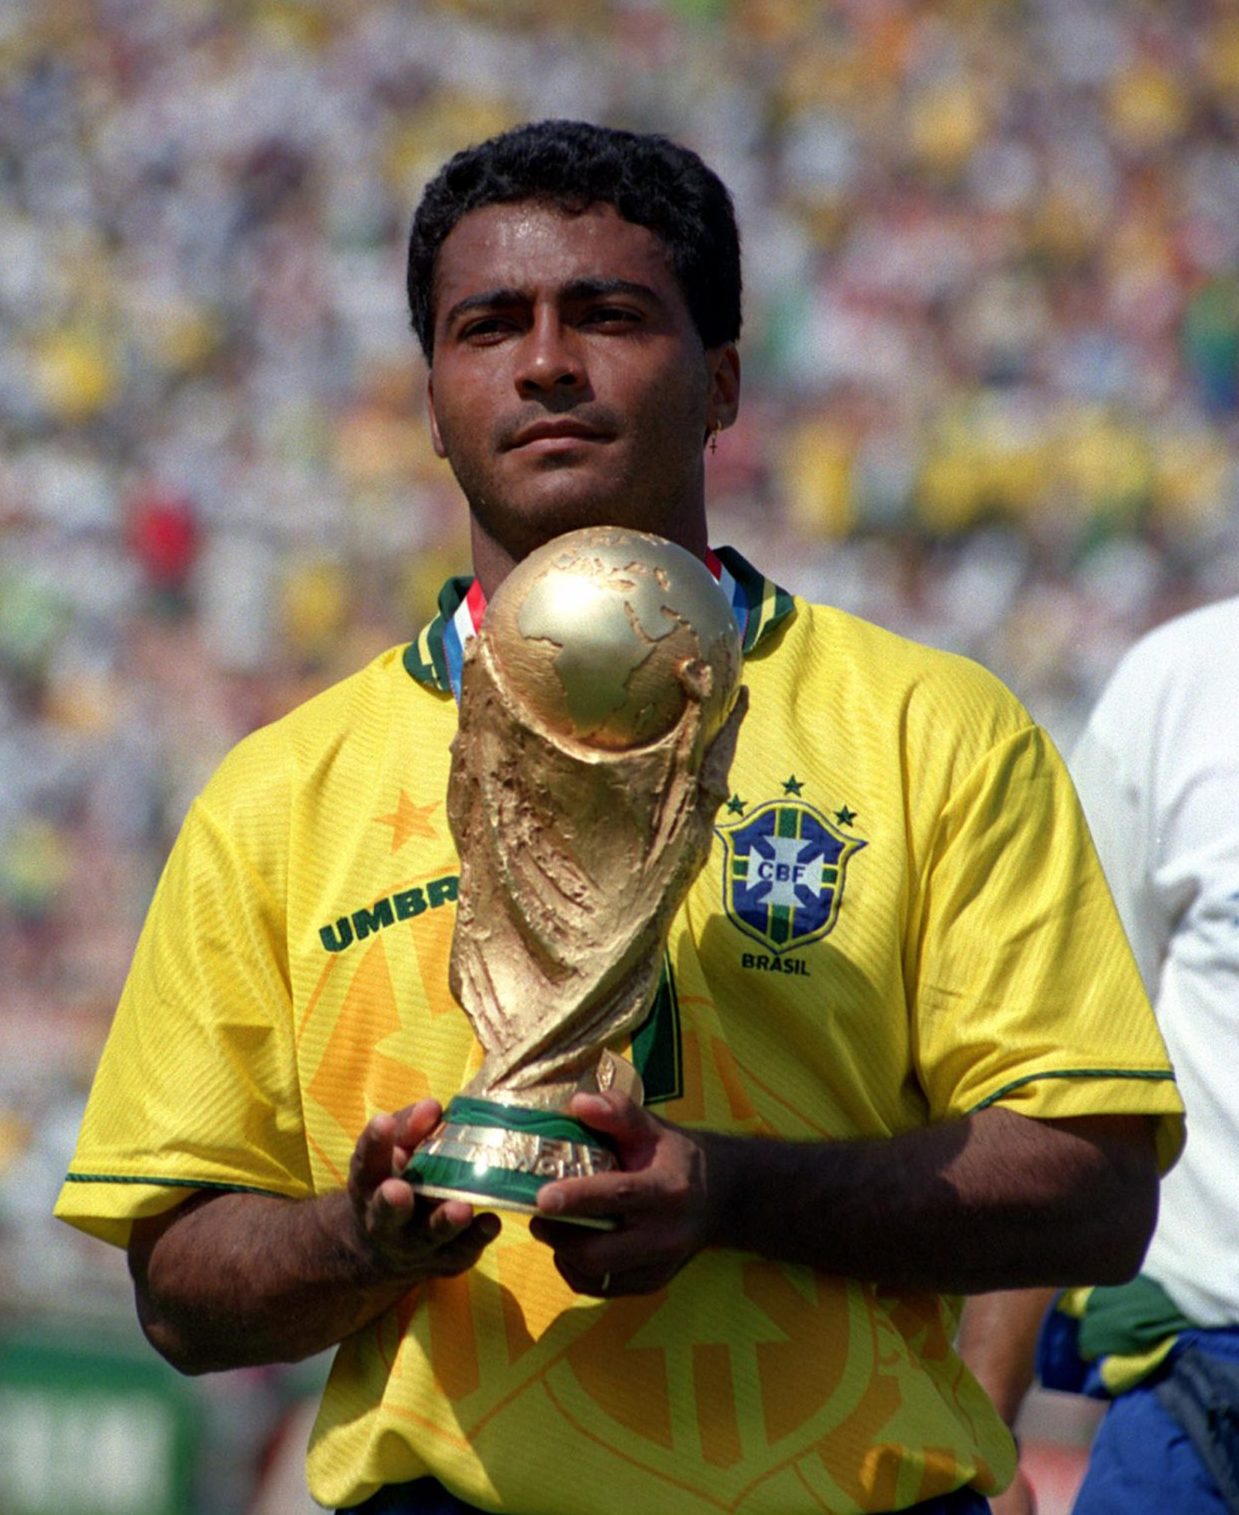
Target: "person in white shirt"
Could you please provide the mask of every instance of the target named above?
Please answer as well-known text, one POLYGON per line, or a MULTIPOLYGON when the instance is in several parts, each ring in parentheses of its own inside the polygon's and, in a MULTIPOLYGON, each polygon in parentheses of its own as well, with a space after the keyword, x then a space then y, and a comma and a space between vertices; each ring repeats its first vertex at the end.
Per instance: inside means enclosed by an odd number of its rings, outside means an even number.
MULTIPOLYGON (((1070 764, 1099 853, 1173 1061, 1189 1117, 1184 1157, 1162 1183, 1159 1219, 1139 1277, 1125 1286, 1067 1293, 1042 1327, 1038 1365, 1045 1383, 1115 1397, 1093 1447, 1074 1515, 1210 1515, 1239 1509, 1239 1105, 1239 601, 1239 596, 1176 618, 1143 637, 1120 662, 1083 731, 1070 764), (1076 1383, 1061 1379, 1068 1336, 1079 1354, 1076 1383)), ((1033 1372, 1033 1347, 1048 1291, 981 1296, 970 1301, 961 1339, 963 1354, 1008 1420, 1014 1420, 1033 1372)), ((1034 1506, 1023 1480, 994 1504, 999 1515, 1020 1515, 1034 1506)))

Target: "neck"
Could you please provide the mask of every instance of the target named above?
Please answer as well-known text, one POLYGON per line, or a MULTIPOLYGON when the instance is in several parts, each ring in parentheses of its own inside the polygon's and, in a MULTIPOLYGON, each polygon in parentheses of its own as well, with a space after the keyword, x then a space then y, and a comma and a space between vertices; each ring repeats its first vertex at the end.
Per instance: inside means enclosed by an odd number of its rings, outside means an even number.
MULTIPOLYGON (((488 601, 517 563, 554 536, 529 541, 518 551, 499 542, 471 514, 470 521, 471 556, 475 575, 488 601)), ((654 532, 677 544, 705 561, 709 543, 704 507, 688 520, 654 527, 644 523, 614 522, 619 526, 654 532)))

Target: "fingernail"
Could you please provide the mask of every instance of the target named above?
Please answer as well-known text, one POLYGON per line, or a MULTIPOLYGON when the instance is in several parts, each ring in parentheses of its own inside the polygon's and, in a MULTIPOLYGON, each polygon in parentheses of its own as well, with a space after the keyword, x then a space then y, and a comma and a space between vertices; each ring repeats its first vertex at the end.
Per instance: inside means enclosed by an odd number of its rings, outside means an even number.
POLYGON ((563 1197, 558 1192, 550 1192, 543 1190, 539 1196, 539 1207, 544 1213, 553 1214, 559 1213, 564 1209, 563 1197))

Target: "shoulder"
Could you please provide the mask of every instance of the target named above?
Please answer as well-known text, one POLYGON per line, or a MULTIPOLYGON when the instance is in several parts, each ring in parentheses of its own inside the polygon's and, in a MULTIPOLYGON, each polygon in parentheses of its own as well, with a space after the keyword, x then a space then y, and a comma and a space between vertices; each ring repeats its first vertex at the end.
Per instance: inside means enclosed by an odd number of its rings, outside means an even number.
POLYGON ((1197 716, 1212 722, 1231 710, 1235 680, 1235 649, 1239 644, 1239 596, 1175 617, 1148 632, 1130 647, 1115 667, 1088 721, 1088 730, 1131 738, 1134 726, 1149 731, 1163 723, 1177 727, 1197 716))
MULTIPOLYGON (((792 694, 831 706, 836 716, 886 732, 899 731, 909 742, 931 742, 949 730, 953 742, 974 751, 984 750, 1034 726, 1026 708, 994 674, 968 657, 920 644, 841 610, 798 600, 780 638, 773 638, 767 657, 792 694)), ((753 670, 761 667, 760 651, 753 670)))
POLYGON ((1239 634, 1239 596, 1190 611, 1165 622, 1145 634, 1128 651, 1120 661, 1115 677, 1152 679, 1207 673, 1224 664, 1233 678, 1236 638, 1239 634))
MULTIPOLYGON (((385 651, 356 673, 325 689, 277 720, 250 733, 229 752, 200 795, 200 805, 221 821, 262 817, 287 808, 296 793, 324 784, 329 777, 360 773, 378 761, 403 723, 401 716, 416 708, 424 720, 435 720, 438 706, 453 707, 450 699, 423 688, 410 677, 402 662, 402 646, 385 651)), ((454 722, 454 707, 438 714, 454 722)))

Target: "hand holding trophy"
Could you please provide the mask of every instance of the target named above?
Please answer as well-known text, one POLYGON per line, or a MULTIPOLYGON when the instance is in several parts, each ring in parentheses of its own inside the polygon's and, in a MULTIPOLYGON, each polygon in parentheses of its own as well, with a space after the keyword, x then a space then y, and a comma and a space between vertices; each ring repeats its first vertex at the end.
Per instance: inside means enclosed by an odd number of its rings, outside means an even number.
POLYGON ((645 1019, 655 996, 671 921, 707 857, 744 709, 739 632, 726 598, 705 565, 681 547, 653 535, 593 526, 557 538, 520 563, 497 590, 464 662, 459 730, 453 748, 447 808, 462 867, 449 981, 486 1055, 478 1075, 449 1105, 441 1125, 414 1153, 404 1175, 425 1192, 530 1212, 542 1183, 617 1166, 603 1139, 564 1112, 574 1092, 619 1087, 640 1100, 640 1077, 618 1050, 645 1019))

